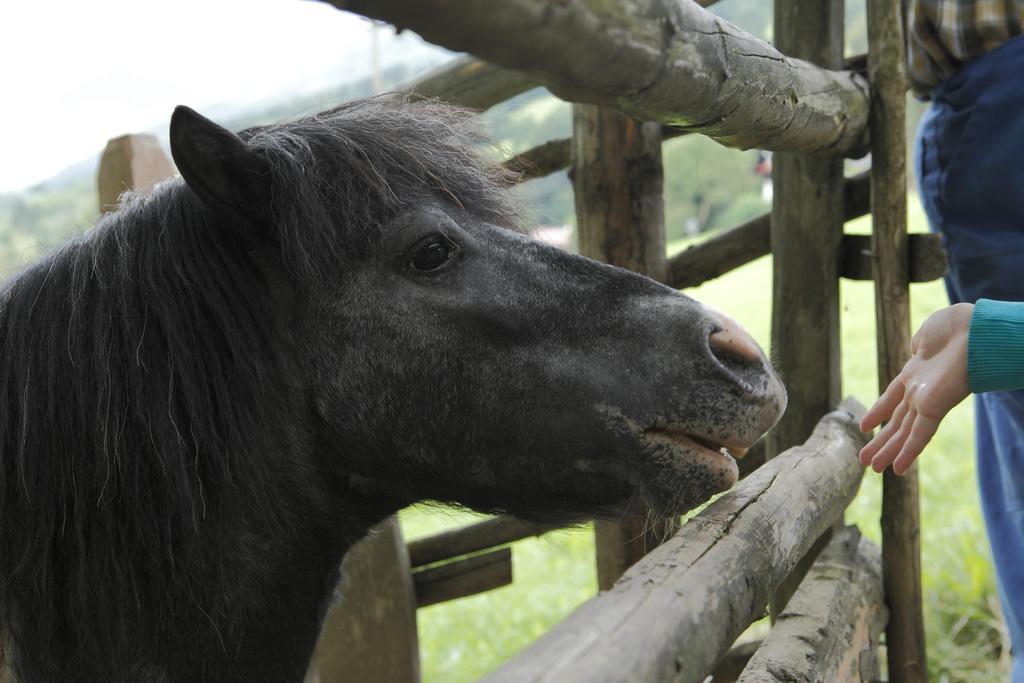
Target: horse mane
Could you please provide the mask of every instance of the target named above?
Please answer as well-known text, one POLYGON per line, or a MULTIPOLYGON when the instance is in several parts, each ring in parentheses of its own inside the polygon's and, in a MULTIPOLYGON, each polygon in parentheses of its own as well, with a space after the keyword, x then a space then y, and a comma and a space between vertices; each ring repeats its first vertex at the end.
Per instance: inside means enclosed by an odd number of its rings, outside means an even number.
MULTIPOLYGON (((284 536, 301 511, 279 501, 291 472, 296 486, 313 463, 275 458, 300 407, 285 405, 278 391, 289 371, 288 352, 266 290, 272 286, 246 238, 247 226, 210 211, 180 179, 161 184, 149 197, 126 196, 119 210, 102 218, 95 227, 5 283, 0 293, 0 626, 8 660, 28 681, 72 674, 49 669, 46 661, 75 661, 97 667, 125 649, 135 632, 159 630, 167 586, 180 586, 190 596, 202 592, 197 541, 213 522, 251 499, 284 536)), ((479 134, 469 114, 429 101, 411 103, 376 97, 298 120, 244 131, 239 135, 271 161, 273 238, 287 279, 301 287, 328 284, 344 272, 344 264, 362 255, 397 212, 431 197, 468 208, 485 220, 505 225, 517 215, 506 193, 507 177, 478 154, 479 134)))

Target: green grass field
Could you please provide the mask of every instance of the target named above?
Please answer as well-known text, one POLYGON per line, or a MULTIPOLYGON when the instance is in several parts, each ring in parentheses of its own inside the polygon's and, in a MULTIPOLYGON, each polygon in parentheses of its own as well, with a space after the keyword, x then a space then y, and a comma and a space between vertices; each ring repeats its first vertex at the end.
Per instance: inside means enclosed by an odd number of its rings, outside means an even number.
MULTIPOLYGON (((999 619, 994 579, 978 503, 973 460, 973 407, 968 400, 948 417, 920 461, 924 584, 929 663, 932 681, 989 682, 1006 678, 1004 635, 999 619)), ((418 616, 425 683, 456 683, 473 680, 496 667, 596 592, 591 532, 582 528, 516 543, 513 555, 515 581, 513 585, 481 595, 420 610, 418 616)), ((868 405, 877 396, 872 283, 842 282, 843 394, 852 394, 868 405)), ((736 317, 767 349, 770 329, 771 262, 766 257, 688 293, 736 317)), ((858 525, 867 536, 879 540, 880 477, 868 471, 858 495, 848 511, 847 521, 858 525)), ((471 521, 470 513, 423 507, 402 512, 403 531, 409 539, 471 521)), ((947 303, 941 281, 912 286, 912 310, 915 329, 929 313, 947 303)), ((910 217, 912 231, 925 231, 924 219, 913 196, 910 217)), ((848 225, 847 231, 866 232, 871 228, 867 218, 848 225)), ((678 251, 685 243, 673 243, 669 251, 678 251)))

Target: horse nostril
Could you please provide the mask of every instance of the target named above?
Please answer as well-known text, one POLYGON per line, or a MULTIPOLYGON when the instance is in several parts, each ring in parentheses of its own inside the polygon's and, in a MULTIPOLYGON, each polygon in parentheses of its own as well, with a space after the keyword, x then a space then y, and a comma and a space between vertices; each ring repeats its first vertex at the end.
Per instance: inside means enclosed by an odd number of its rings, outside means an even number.
POLYGON ((764 359, 762 353, 757 344, 743 329, 740 325, 731 319, 719 313, 716 317, 720 325, 719 329, 711 334, 708 340, 711 351, 719 361, 726 362, 731 359, 738 359, 750 362, 758 362, 764 359))

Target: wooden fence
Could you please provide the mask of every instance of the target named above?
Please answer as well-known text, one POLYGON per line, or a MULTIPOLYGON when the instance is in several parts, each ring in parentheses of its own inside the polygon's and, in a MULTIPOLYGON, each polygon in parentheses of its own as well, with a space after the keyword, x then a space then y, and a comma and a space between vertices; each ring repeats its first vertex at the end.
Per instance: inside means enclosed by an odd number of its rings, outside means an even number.
MULTIPOLYGON (((661 545, 628 524, 596 524, 600 594, 485 680, 492 681, 702 681, 712 672, 716 681, 877 681, 879 631, 886 629, 889 682, 927 680, 921 603, 916 471, 901 479, 885 475, 881 550, 841 523, 843 511, 856 492, 862 474, 855 455, 864 438, 854 427, 863 407, 850 399, 834 410, 841 398, 838 279, 875 280, 880 387, 887 385, 909 354, 908 283, 938 279, 947 267, 937 236, 906 234, 903 38, 899 0, 868 0, 869 55, 843 60, 843 0, 775 0, 775 47, 764 43, 703 9, 717 0, 561 0, 326 0, 333 5, 414 30, 444 47, 472 53, 414 82, 406 90, 483 110, 541 84, 573 104, 573 138, 552 141, 504 162, 526 181, 572 167, 581 252, 682 288, 693 287, 771 252, 773 259, 772 352, 790 390, 790 409, 768 440, 741 462, 744 479, 661 545), (698 132, 727 145, 776 150, 772 212, 722 233, 665 260, 661 156, 662 140, 698 132), (730 648, 739 634, 770 607, 775 625, 759 647, 730 648), (871 173, 844 179, 841 157, 872 151, 871 173), (843 223, 871 212, 873 235, 844 235, 843 223)), ((346 601, 328 616, 307 681, 419 681, 415 608, 488 590, 512 582, 510 543, 553 528, 498 517, 406 544, 394 519, 346 558, 346 601)), ((160 161, 145 161, 149 142, 120 139, 100 170, 102 203, 111 203, 111 189, 152 182, 160 161)))

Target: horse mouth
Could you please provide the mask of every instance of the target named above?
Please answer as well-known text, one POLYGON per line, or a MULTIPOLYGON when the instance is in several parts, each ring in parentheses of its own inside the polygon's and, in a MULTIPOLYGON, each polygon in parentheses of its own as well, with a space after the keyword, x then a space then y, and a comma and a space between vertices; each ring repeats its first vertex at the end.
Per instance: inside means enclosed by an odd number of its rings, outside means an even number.
POLYGON ((719 442, 707 437, 703 437, 698 435, 661 428, 652 428, 645 431, 646 438, 663 439, 667 438, 685 448, 703 453, 708 452, 714 452, 726 458, 737 459, 742 459, 749 450, 750 444, 743 444, 739 442, 719 442))
POLYGON ((729 489, 737 482, 739 474, 736 458, 745 456, 750 444, 736 441, 724 443, 709 437, 671 429, 657 427, 644 430, 643 437, 648 449, 649 465, 660 471, 643 487, 654 508, 676 511, 690 509, 710 498, 714 494, 729 489))

